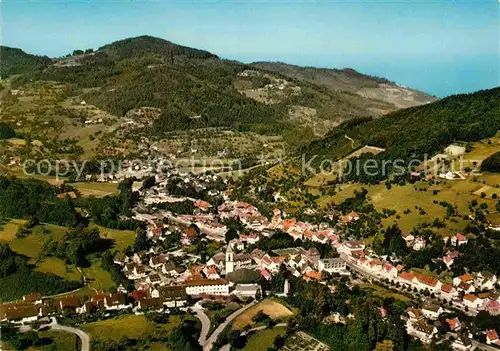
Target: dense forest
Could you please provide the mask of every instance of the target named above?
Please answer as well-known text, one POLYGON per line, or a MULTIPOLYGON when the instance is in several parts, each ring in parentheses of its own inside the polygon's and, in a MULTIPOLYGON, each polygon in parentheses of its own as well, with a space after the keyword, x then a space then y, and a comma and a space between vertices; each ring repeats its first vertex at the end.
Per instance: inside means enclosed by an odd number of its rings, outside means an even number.
MULTIPOLYGON (((298 135, 305 129, 298 118, 289 118, 289 112, 299 105, 315 110, 314 119, 328 120, 327 124, 360 116, 370 116, 376 111, 393 111, 395 106, 387 102, 366 98, 351 92, 343 91, 333 91, 325 87, 284 77, 275 72, 271 74, 275 77, 292 81, 300 90, 300 94, 271 94, 273 103, 265 103, 246 96, 236 89, 236 81, 245 81, 255 89, 264 87, 270 80, 262 76, 258 79, 250 77, 245 78, 238 75, 246 69, 255 68, 235 61, 224 60, 206 51, 177 45, 165 40, 148 36, 143 36, 121 40, 104 46, 95 51, 90 52, 77 51, 77 55, 57 60, 55 64, 30 72, 12 82, 12 86, 21 86, 32 81, 58 81, 79 88, 97 88, 82 94, 82 99, 114 115, 125 116, 131 109, 147 106, 161 109, 161 114, 150 127, 149 132, 161 136, 170 131, 212 127, 222 127, 240 131, 251 131, 261 134, 298 135)), ((360 75, 371 81, 371 77, 360 75)), ((347 71, 350 77, 355 73, 347 71)))
POLYGON ((31 72, 44 69, 46 67, 50 64, 52 60, 45 56, 37 56, 28 54, 20 49, 3 46, 0 46, 0 59, 1 63, 0 68, 0 74, 1 78, 5 78, 11 75, 31 72))
POLYGON ((113 56, 123 59, 145 54, 155 54, 161 57, 172 58, 172 57, 181 56, 189 58, 207 59, 210 58, 219 58, 215 55, 206 51, 179 45, 159 38, 145 35, 137 37, 129 38, 117 41, 99 48, 100 51, 104 51, 113 56))
POLYGON ((481 169, 482 171, 486 171, 500 173, 500 152, 496 152, 490 156, 481 163, 481 169))
POLYGON ((0 217, 6 218, 22 218, 33 217, 42 222, 50 223, 65 226, 74 226, 81 222, 82 218, 75 210, 72 200, 68 197, 61 199, 57 195, 62 193, 62 189, 51 185, 46 182, 32 179, 27 180, 12 178, 0 177, 0 217))
POLYGON ((4 123, 0 123, 0 139, 7 139, 15 137, 16 134, 15 133, 14 129, 4 123))

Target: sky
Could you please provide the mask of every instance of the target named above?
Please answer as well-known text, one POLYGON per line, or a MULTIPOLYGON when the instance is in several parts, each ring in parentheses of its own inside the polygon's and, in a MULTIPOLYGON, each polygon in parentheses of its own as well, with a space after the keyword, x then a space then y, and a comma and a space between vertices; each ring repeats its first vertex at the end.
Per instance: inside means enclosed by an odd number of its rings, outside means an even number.
POLYGON ((84 0, 78 1, 50 0, 32 1, 2 0, 1 5, 1 32, 3 45, 22 48, 26 52, 57 57, 71 52, 75 49, 96 48, 120 39, 147 34, 169 40, 179 44, 207 50, 225 58, 246 62, 261 61, 279 61, 293 64, 332 68, 350 67, 364 73, 385 77, 402 85, 422 90, 439 97, 500 86, 500 0, 439 0, 357 1, 313 0, 291 1, 273 0, 223 1, 136 1, 116 0, 112 1, 84 0))

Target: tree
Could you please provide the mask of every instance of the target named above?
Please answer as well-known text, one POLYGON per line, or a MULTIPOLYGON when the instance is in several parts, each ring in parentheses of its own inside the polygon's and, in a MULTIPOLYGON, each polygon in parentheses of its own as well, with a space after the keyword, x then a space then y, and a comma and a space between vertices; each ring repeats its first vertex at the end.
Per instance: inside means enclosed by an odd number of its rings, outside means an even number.
POLYGON ((225 235, 225 239, 226 243, 229 243, 231 240, 236 239, 239 237, 237 230, 234 228, 229 228, 226 233, 225 235))
POLYGON ((262 299, 262 294, 260 289, 258 289, 255 296, 255 299, 258 301, 262 299))
POLYGON ((136 236, 134 244, 134 251, 136 252, 140 251, 145 250, 149 247, 147 240, 147 236, 146 231, 142 228, 138 228, 136 231, 136 236))

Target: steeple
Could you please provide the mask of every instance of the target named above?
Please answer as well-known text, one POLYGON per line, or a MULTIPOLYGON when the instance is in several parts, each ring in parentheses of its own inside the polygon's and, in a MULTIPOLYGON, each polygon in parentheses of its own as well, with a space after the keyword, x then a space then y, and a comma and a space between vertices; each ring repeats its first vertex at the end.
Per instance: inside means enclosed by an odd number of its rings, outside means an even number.
POLYGON ((230 273, 234 271, 234 254, 232 250, 232 248, 230 244, 227 245, 226 254, 225 271, 226 274, 230 273))

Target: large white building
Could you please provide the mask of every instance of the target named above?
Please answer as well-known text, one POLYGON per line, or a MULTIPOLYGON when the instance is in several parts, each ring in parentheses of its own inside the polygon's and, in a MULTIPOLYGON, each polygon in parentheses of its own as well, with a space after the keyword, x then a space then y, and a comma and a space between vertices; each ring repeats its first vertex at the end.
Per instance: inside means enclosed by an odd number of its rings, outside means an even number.
POLYGON ((320 259, 318 263, 318 268, 320 272, 325 271, 331 273, 338 273, 342 272, 346 270, 346 262, 343 260, 339 258, 333 258, 331 259, 320 259))
POLYGON ((185 282, 186 290, 187 295, 220 295, 225 296, 229 295, 230 287, 231 286, 229 281, 225 279, 197 279, 193 280, 189 280, 185 282))

